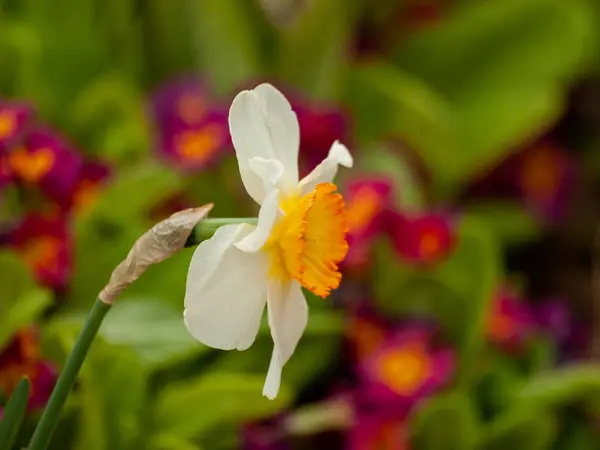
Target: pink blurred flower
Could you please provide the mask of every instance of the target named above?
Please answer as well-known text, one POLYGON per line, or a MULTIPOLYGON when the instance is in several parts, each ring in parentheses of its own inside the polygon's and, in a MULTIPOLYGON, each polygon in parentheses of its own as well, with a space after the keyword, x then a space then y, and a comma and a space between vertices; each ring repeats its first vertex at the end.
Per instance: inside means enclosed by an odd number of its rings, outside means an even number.
POLYGON ((18 145, 29 128, 35 115, 34 109, 30 104, 16 101, 12 102, 4 101, 0 101, 0 154, 3 154, 13 146, 18 145))
POLYGON ((72 252, 69 228, 65 218, 61 215, 46 215, 32 214, 25 217, 21 222, 12 232, 9 237, 12 246, 24 261, 41 284, 48 287, 59 290, 64 289, 70 279, 72 267, 72 252))
POLYGON ((79 178, 82 164, 82 160, 75 148, 62 137, 54 131, 40 128, 34 130, 27 135, 22 145, 11 150, 9 157, 10 166, 16 180, 27 186, 34 186, 40 189, 47 197, 60 203, 70 196, 79 178))
POLYGON ((375 413, 367 414, 359 415, 355 423, 348 433, 346 447, 347 450, 410 450, 409 433, 403 417, 375 413))
POLYGON ((228 125, 226 109, 214 103, 208 94, 206 87, 201 81, 193 80, 179 80, 166 85, 153 95, 150 110, 150 114, 156 128, 156 149, 159 156, 167 162, 180 170, 189 171, 201 170, 217 159, 225 150, 231 146, 228 125))
POLYGON ((486 333, 491 342, 508 350, 519 350, 524 342, 536 331, 536 322, 529 305, 520 300, 516 295, 507 288, 503 286, 497 293, 493 301, 491 310, 488 314, 486 333))
POLYGON ((436 336, 433 328, 420 323, 409 323, 394 332, 360 364, 360 372, 363 382, 362 389, 365 403, 377 405, 382 410, 388 407, 398 412, 407 411, 421 399, 432 394, 442 388, 450 382, 455 368, 455 356, 452 348, 442 345, 438 345, 435 341, 436 336))
POLYGON ((403 258, 410 262, 421 265, 435 264, 448 256, 454 247, 456 239, 454 219, 449 214, 433 213, 424 213, 416 215, 412 215, 390 212, 387 219, 387 227, 397 253, 403 258))
POLYGON ((376 178, 357 178, 350 181, 347 186, 345 198, 347 215, 349 252, 344 262, 344 266, 356 266, 360 267, 368 265, 370 249, 374 239, 383 229, 383 213, 389 207, 392 191, 392 183, 384 178, 376 178))
POLYGON ((31 385, 29 402, 28 406, 31 411, 43 407, 47 401, 54 386, 57 376, 56 370, 51 363, 43 359, 40 354, 38 330, 32 326, 18 331, 9 344, 0 354, 0 393, 6 397, 10 396, 23 376, 29 378, 31 385))

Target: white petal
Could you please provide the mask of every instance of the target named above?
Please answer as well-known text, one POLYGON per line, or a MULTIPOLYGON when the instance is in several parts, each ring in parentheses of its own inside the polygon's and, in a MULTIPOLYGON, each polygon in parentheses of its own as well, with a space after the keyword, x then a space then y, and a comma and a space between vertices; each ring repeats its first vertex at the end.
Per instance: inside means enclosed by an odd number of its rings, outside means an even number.
POLYGON ((273 400, 277 395, 281 384, 282 368, 279 357, 275 348, 274 349, 271 358, 265 382, 263 389, 263 396, 267 397, 268 399, 273 400))
POLYGON ((267 159, 260 157, 254 157, 249 160, 249 167, 262 181, 265 194, 266 193, 270 192, 274 186, 277 186, 284 174, 284 169, 282 163, 274 159, 267 159))
POLYGON ((296 281, 284 283, 278 282, 270 282, 268 296, 268 319, 274 343, 273 353, 262 394, 271 399, 275 397, 279 389, 282 369, 293 353, 306 327, 308 319, 308 306, 300 286, 296 281))
POLYGON ((335 176, 339 165, 349 168, 351 168, 353 164, 353 160, 348 150, 344 145, 337 141, 335 141, 330 149, 327 157, 305 177, 300 181, 299 186, 302 194, 305 194, 313 190, 317 184, 325 182, 332 182, 335 176))
POLYGON ((292 183, 291 187, 295 187, 298 182, 298 154, 300 142, 300 132, 298 119, 289 102, 282 93, 273 86, 267 83, 256 86, 254 90, 259 96, 269 116, 269 127, 274 150, 276 156, 284 165, 286 178, 292 183))
POLYGON ((297 159, 299 143, 299 126, 296 116, 289 103, 282 94, 270 85, 264 84, 251 91, 243 91, 237 95, 232 103, 229 113, 229 125, 233 143, 235 148, 242 180, 249 194, 260 204, 263 200, 265 193, 263 185, 249 166, 249 161, 255 157, 278 160, 283 166, 283 175, 280 181, 280 187, 285 190, 291 190, 297 184, 298 176, 298 163, 297 159))
POLYGON ((277 218, 279 209, 279 191, 275 189, 263 200, 258 216, 258 223, 256 229, 236 244, 235 244, 238 249, 248 253, 256 252, 261 249, 268 239, 271 234, 272 229, 277 218))
POLYGON ((268 259, 264 253, 247 254, 237 249, 234 244, 252 232, 255 228, 248 224, 224 226, 218 229, 212 238, 200 244, 193 255, 188 272, 185 299, 184 321, 188 330, 197 340, 211 347, 227 350, 233 349, 244 350, 250 346, 257 335, 267 296, 268 259))

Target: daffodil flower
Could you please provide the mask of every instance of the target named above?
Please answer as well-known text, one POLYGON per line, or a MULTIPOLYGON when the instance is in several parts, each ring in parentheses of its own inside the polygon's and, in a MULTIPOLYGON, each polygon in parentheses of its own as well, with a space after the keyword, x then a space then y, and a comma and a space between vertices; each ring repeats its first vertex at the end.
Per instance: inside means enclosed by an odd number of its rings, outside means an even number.
POLYGON ((248 194, 260 205, 257 224, 229 224, 218 229, 213 236, 198 246, 191 260, 186 286, 184 320, 189 331, 197 340, 213 348, 245 350, 253 343, 258 332, 264 308, 268 305, 268 321, 274 343, 274 347, 262 395, 272 399, 278 394, 283 366, 290 358, 307 324, 308 310, 302 287, 325 299, 341 282, 338 266, 348 252, 346 216, 343 199, 332 182, 339 164, 351 168, 353 161, 346 147, 334 141, 327 157, 309 174, 300 181, 298 176, 299 127, 297 118, 286 98, 270 84, 262 84, 251 90, 238 93, 229 110, 229 127, 236 153, 241 177, 248 194))

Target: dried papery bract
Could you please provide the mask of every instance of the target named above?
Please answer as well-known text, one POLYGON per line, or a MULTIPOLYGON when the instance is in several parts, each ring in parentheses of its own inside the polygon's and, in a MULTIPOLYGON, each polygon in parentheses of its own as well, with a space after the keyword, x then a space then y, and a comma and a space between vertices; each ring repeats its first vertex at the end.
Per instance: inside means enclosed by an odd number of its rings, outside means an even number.
POLYGON ((158 223, 136 241, 126 259, 119 264, 112 273, 109 283, 104 288, 99 295, 99 299, 103 302, 109 304, 113 303, 123 290, 141 276, 148 266, 159 263, 167 259, 182 249, 195 226, 205 217, 212 208, 214 204, 208 204, 200 207, 183 210, 158 223))

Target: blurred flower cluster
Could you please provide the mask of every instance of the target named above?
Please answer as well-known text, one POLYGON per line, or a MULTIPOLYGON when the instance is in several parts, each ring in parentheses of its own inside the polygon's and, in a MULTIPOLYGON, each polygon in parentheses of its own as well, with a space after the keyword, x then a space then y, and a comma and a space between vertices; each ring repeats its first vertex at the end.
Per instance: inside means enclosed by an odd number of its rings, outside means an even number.
MULTIPOLYGON (((150 225, 179 209, 214 201, 213 217, 256 217, 241 183, 229 132, 228 108, 237 92, 269 81, 289 98, 300 125, 300 177, 312 171, 337 139, 349 147, 356 164, 336 180, 346 203, 349 251, 341 266, 343 283, 325 300, 307 293, 310 315, 305 334, 284 369, 279 395, 271 402, 260 395, 273 348, 266 318, 251 349, 244 352, 218 352, 198 344, 185 330, 181 314, 191 250, 149 269, 113 306, 86 360, 58 427, 51 449, 127 450, 330 449, 369 450, 528 450, 597 449, 600 438, 598 399, 600 392, 597 247, 600 164, 599 58, 600 10, 592 0, 419 0, 359 1, 235 0, 228 2, 100 0, 0 1, 0 412, 22 375, 33 382, 27 421, 34 425, 93 300, 130 247, 150 225)), ((30 427, 25 427, 18 443, 25 447, 30 427)))

